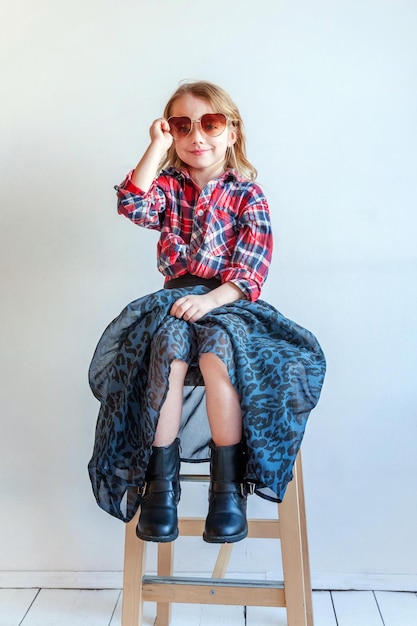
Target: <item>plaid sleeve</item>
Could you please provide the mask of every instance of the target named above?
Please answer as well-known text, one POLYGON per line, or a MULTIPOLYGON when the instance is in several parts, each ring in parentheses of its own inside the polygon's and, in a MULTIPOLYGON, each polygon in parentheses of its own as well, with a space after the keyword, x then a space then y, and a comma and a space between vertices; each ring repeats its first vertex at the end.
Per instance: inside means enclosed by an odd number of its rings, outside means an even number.
POLYGON ((240 214, 238 226, 239 232, 230 264, 221 272, 222 282, 230 281, 237 285, 249 300, 254 301, 258 299, 267 276, 273 249, 273 238, 268 204, 261 190, 257 185, 253 185, 248 198, 243 204, 240 214))
POLYGON ((136 224, 143 227, 160 230, 160 214, 165 210, 166 200, 164 193, 158 186, 158 179, 154 180, 149 190, 146 192, 135 186, 131 180, 133 171, 131 171, 120 185, 114 186, 117 193, 117 209, 119 214, 123 215, 136 224))

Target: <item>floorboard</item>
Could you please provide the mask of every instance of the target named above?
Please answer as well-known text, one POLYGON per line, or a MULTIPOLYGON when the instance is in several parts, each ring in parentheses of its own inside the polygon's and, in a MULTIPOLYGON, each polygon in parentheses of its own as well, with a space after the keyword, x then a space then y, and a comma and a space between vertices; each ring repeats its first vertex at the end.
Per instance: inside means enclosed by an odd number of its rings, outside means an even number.
POLYGON ((19 625, 39 592, 39 589, 10 589, 2 588, 0 591, 0 626, 19 626, 19 625))
POLYGON ((247 622, 245 626, 287 626, 286 613, 284 608, 276 607, 247 607, 247 622))
POLYGON ((52 589, 42 589, 37 596, 25 618, 21 621, 22 626, 109 626, 111 618, 115 609, 121 590, 74 590, 52 589))
POLYGON ((417 626, 417 596, 415 593, 393 592, 375 592, 375 596, 384 621, 384 626, 417 626))
POLYGON ((339 592, 332 592, 332 597, 338 626, 384 626, 373 591, 351 591, 347 592, 341 591, 339 592))
POLYGON ((332 600, 331 593, 328 591, 317 591, 313 593, 313 613, 316 626, 337 626, 337 623, 332 600))
MULTIPOLYGON (((145 602, 144 604, 143 611, 142 626, 154 626, 155 618, 156 614, 155 603, 145 602)), ((122 594, 120 594, 114 614, 112 616, 109 626, 121 626, 122 608, 122 594)))

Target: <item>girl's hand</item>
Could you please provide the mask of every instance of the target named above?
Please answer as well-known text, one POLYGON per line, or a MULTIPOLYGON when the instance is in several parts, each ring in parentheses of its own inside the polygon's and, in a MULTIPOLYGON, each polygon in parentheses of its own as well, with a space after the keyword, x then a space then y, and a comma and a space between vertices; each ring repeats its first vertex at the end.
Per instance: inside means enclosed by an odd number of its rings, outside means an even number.
POLYGON ((231 282, 226 282, 209 292, 201 295, 190 294, 178 299, 171 308, 170 313, 173 316, 187 321, 194 322, 198 320, 213 309, 228 303, 234 302, 240 299, 244 298, 244 293, 235 285, 231 282))
POLYGON ((169 131, 170 129, 168 122, 165 118, 159 118, 152 123, 149 132, 152 144, 160 144, 163 150, 166 151, 172 146, 173 138, 169 131))
POLYGON ((186 321, 194 322, 198 320, 218 305, 214 298, 211 295, 212 291, 208 293, 201 295, 190 294, 179 299, 172 305, 170 312, 171 315, 186 321))

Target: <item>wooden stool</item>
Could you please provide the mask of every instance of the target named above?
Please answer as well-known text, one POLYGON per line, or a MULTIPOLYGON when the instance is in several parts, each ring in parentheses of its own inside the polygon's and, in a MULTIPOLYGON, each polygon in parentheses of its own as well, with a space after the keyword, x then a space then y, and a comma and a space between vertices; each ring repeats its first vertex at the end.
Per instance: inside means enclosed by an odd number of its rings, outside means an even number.
MULTIPOLYGON (((286 608, 288 626, 313 626, 312 601, 301 458, 299 454, 294 467, 294 477, 288 486, 284 500, 278 507, 278 519, 248 519, 249 538, 280 538, 284 581, 233 580, 224 578, 233 544, 221 544, 217 560, 211 578, 189 578, 173 576, 173 543, 158 543, 157 576, 145 576, 146 556, 146 543, 136 537, 136 527, 139 513, 126 525, 122 617, 122 626, 142 626, 142 607, 144 601, 157 602, 156 626, 169 626, 172 602, 202 604, 215 604, 249 606, 273 606, 286 608)), ((202 536, 205 518, 179 518, 179 528, 181 536, 202 536)), ((201 480, 208 481, 209 477, 193 477, 183 476, 185 480, 201 480)))

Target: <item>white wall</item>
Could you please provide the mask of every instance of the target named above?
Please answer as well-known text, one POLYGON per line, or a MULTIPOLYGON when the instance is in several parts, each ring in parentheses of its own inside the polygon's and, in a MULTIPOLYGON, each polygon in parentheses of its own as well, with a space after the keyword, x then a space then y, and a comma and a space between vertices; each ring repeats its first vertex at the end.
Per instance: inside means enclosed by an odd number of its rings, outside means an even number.
MULTIPOLYGON (((181 79, 202 77, 223 85, 237 101, 246 122, 249 152, 270 201, 276 240, 275 257, 263 297, 318 336, 328 357, 328 373, 320 404, 312 415, 303 447, 312 573, 315 586, 417 587, 416 498, 416 244, 416 114, 417 4, 403 0, 239 1, 99 0, 67 2, 3 2, 1 28, 1 278, 2 282, 1 439, 0 584, 101 584, 118 579, 122 567, 123 525, 102 512, 94 502, 86 469, 92 447, 98 405, 86 385, 89 360, 102 330, 127 302, 161 286, 155 266, 155 234, 141 231, 116 214, 113 187, 136 162, 147 144, 149 126, 181 79)), ((251 542, 237 546, 232 568, 237 571, 275 568, 251 542)), ((196 539, 194 555, 211 558, 213 548, 196 539)), ((179 565, 186 570, 192 568, 183 549, 179 565)), ((251 509, 263 510, 263 502, 251 499, 251 509)), ((192 494, 182 504, 192 508, 192 494)), ((197 500, 206 501, 200 485, 197 500)))

